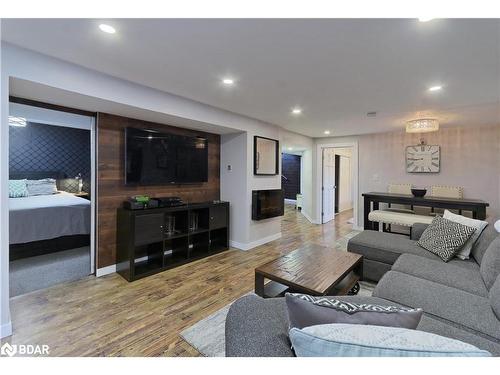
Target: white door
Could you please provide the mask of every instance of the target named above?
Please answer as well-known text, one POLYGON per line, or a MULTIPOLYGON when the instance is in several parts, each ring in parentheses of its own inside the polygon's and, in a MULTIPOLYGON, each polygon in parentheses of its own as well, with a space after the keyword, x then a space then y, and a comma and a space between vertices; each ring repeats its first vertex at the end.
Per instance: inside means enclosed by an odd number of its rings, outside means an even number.
POLYGON ((335 156, 334 149, 324 148, 322 152, 324 153, 322 158, 323 162, 322 183, 322 223, 326 223, 334 219, 335 193, 335 156))

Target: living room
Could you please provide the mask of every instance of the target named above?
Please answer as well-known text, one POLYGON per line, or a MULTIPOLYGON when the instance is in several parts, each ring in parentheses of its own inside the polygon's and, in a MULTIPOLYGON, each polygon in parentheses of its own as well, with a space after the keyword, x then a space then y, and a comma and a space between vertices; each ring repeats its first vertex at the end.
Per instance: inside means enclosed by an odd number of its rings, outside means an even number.
MULTIPOLYGON (((125 18, 117 17, 2 18, 1 239, 1 322, 2 350, 20 352, 27 345, 45 345, 49 352, 31 353, 59 357, 169 356, 184 357, 295 357, 500 356, 499 284, 500 152, 499 19, 418 18, 414 15, 368 18, 125 18), (9 171, 9 152, 16 116, 28 129, 37 122, 34 111, 91 117, 91 165, 88 186, 92 219, 90 233, 91 275, 61 281, 57 262, 21 293, 13 294, 13 205, 47 193, 16 195, 13 189, 51 177, 57 185, 56 195, 64 193, 58 172, 45 167, 44 176, 35 177, 32 170, 9 171), (24 105, 21 115, 13 110, 24 105)), ((71 243, 51 253, 56 260, 77 246, 71 243)), ((48 212, 36 230, 55 224, 48 212)), ((46 246, 47 242, 29 241, 28 248, 46 246)), ((50 240, 69 240, 56 234, 50 240)))

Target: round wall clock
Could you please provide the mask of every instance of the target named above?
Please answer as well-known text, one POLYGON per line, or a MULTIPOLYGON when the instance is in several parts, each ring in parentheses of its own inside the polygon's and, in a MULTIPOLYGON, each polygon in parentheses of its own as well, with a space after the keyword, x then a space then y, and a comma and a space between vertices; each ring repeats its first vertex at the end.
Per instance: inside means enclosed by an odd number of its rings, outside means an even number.
POLYGON ((428 145, 420 144, 422 145, 406 146, 406 171, 409 173, 438 173, 440 170, 440 146, 436 145, 428 145))

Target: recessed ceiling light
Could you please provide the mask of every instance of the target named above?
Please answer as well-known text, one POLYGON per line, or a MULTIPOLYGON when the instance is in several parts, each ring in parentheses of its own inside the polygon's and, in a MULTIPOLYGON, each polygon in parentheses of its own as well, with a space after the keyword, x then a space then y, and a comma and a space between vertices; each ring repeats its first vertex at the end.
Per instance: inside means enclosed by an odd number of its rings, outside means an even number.
POLYGON ((438 85, 434 86, 433 86, 428 89, 428 91, 438 91, 442 89, 442 86, 438 85))
POLYGON ((330 133, 330 131, 329 130, 325 130, 324 133, 325 135, 329 135, 330 133))
POLYGON ((288 150, 291 151, 294 149, 292 147, 288 147, 288 150))
POLYGON ((301 114, 302 113, 302 109, 298 107, 296 107, 292 109, 292 114, 297 115, 301 114))
POLYGON ((105 24, 100 24, 99 27, 100 30, 106 33, 113 34, 116 32, 115 28, 109 25, 105 24))
POLYGON ((222 81, 222 83, 229 86, 234 84, 234 79, 230 78, 224 78, 222 81))
POLYGON ((434 19, 433 17, 420 17, 417 19, 421 22, 428 22, 434 19))

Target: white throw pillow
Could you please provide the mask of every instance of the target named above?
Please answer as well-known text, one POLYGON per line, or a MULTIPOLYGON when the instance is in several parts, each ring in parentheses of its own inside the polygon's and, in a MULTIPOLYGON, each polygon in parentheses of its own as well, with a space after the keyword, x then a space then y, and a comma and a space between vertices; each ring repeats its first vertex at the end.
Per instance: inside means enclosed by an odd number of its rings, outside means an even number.
POLYGON ((463 260, 469 259, 470 253, 474 244, 480 236, 482 232, 488 224, 488 222, 474 219, 468 218, 464 216, 455 214, 447 210, 445 210, 443 217, 451 221, 475 228, 476 230, 458 252, 456 255, 459 258, 463 260))

